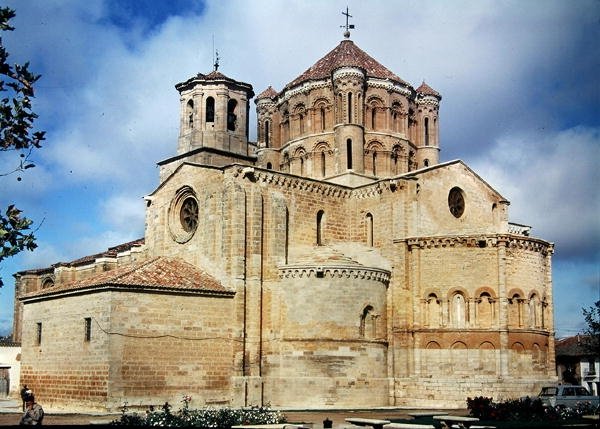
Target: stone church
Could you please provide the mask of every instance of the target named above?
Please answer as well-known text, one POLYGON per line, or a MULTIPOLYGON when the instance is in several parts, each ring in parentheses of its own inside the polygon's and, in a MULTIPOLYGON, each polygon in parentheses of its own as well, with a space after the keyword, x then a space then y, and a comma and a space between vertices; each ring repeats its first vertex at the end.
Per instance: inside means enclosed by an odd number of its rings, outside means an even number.
POLYGON ((209 74, 198 74, 174 86, 180 95, 180 129, 175 156, 160 162, 160 185, 146 197, 145 237, 74 261, 16 273, 14 339, 22 344, 21 381, 31 387, 47 408, 118 410, 125 401, 133 407, 180 403, 182 394, 192 395, 192 407, 267 405, 275 407, 464 407, 467 396, 517 397, 537 393, 541 385, 555 380, 551 258, 554 245, 529 235, 530 227, 509 222, 509 202, 461 160, 440 162, 439 117, 441 95, 425 83, 415 88, 357 46, 347 34, 337 46, 279 91, 270 86, 256 97, 257 142, 249 142, 249 115, 254 91, 252 85, 226 76, 215 67, 209 74))

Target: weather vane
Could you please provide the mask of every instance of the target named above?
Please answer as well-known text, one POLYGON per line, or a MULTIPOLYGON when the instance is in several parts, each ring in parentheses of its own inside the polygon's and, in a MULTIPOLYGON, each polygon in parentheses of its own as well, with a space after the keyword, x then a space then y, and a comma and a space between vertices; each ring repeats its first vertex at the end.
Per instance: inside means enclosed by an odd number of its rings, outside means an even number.
POLYGON ((218 50, 215 50, 214 70, 217 71, 219 66, 219 55, 218 50))
POLYGON ((341 15, 345 15, 346 19, 346 24, 339 27, 344 28, 345 28, 344 37, 349 39, 350 35, 350 29, 354 29, 356 27, 352 24, 349 24, 349 18, 352 18, 352 15, 349 14, 349 10, 347 6, 345 13, 343 10, 341 15))
POLYGON ((219 57, 218 50, 215 49, 214 38, 214 33, 212 38, 213 46, 213 61, 214 71, 217 71, 219 66, 219 57))

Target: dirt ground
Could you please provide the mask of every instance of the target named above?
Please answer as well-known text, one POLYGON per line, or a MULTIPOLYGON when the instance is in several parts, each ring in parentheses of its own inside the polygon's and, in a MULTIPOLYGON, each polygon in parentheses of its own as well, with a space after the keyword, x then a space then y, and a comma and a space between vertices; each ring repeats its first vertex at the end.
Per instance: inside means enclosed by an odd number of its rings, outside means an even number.
MULTIPOLYGON (((327 419, 331 420, 333 428, 337 428, 345 424, 345 418, 356 417, 380 419, 407 418, 408 414, 412 410, 387 410, 343 411, 335 410, 333 411, 283 411, 289 423, 313 423, 313 429, 318 429, 323 428, 323 421, 327 419)), ((113 420, 119 418, 119 414, 111 415, 64 414, 46 414, 43 421, 44 425, 90 425, 90 422, 107 424, 113 420)), ((9 426, 18 425, 21 414, 15 413, 0 413, 0 426, 9 426)), ((464 413, 458 412, 455 414, 466 414, 466 409, 464 413)))

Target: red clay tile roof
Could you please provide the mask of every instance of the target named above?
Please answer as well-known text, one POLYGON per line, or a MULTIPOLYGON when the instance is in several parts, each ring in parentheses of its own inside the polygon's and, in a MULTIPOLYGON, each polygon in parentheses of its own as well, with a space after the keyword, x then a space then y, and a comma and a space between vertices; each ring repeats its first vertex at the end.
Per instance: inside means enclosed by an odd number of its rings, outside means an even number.
POLYGON ((235 81, 234 80, 226 76, 220 72, 216 70, 214 70, 203 77, 207 80, 215 80, 222 79, 226 80, 235 81))
POLYGON ((259 100, 263 98, 271 98, 271 99, 275 98, 278 94, 273 88, 274 87, 270 86, 268 88, 259 94, 256 98, 256 100, 259 100))
POLYGON ((118 253, 120 253, 131 250, 132 248, 142 246, 145 242, 145 238, 141 238, 112 247, 103 252, 91 255, 85 256, 69 262, 58 262, 50 267, 21 271, 16 274, 20 275, 29 274, 42 274, 46 272, 52 272, 56 266, 79 266, 94 263, 95 260, 99 258, 116 258, 118 253))
POLYGON ((93 263, 96 259, 101 258, 112 258, 116 257, 118 253, 120 253, 131 250, 133 247, 137 247, 142 246, 145 242, 144 238, 139 239, 135 240, 112 247, 108 248, 107 251, 92 255, 87 256, 65 263, 59 263, 55 265, 67 266, 71 266, 84 265, 89 263, 93 263))
POLYGON ((309 80, 317 80, 329 78, 335 69, 346 66, 357 67, 362 68, 366 73, 367 77, 371 77, 385 79, 389 79, 407 85, 408 84, 392 72, 378 62, 357 46, 350 40, 343 40, 340 44, 318 61, 301 75, 286 86, 287 89, 309 80))
POLYGON ((175 86, 176 89, 181 92, 194 86, 198 83, 204 81, 204 82, 211 81, 225 81, 233 84, 237 86, 245 87, 248 92, 251 93, 251 96, 254 96, 252 85, 231 78, 216 70, 214 70, 207 74, 197 73, 197 75, 192 77, 185 81, 177 84, 175 86))
POLYGON ((416 90, 417 93, 420 93, 426 95, 431 95, 439 98, 440 94, 429 86, 423 81, 423 82, 416 90))
POLYGON ((555 345, 555 353, 557 357, 562 356, 569 356, 573 357, 594 355, 590 351, 586 349, 585 344, 588 338, 584 335, 576 335, 578 336, 567 337, 562 339, 556 340, 555 345))
POLYGON ((59 284, 49 288, 39 290, 25 295, 24 299, 87 290, 114 288, 148 290, 160 291, 165 290, 200 293, 204 292, 229 295, 235 294, 226 288, 216 279, 202 270, 178 258, 156 257, 151 259, 107 271, 92 277, 69 283, 59 284))

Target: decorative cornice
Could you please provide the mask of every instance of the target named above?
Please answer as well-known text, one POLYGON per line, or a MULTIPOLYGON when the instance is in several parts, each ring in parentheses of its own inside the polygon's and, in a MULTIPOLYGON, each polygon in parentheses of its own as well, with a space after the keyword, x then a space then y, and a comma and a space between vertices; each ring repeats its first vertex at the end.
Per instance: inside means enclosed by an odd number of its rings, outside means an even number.
POLYGON ((481 235, 447 236, 414 237, 398 240, 395 242, 406 242, 410 251, 414 248, 423 248, 466 247, 477 247, 481 248, 506 246, 508 248, 522 249, 537 252, 545 255, 553 253, 554 244, 541 240, 520 235, 504 234, 485 234, 481 235))
MULTIPOLYGON (((354 198, 368 198, 380 196, 383 192, 394 192, 405 189, 405 182, 415 180, 411 177, 395 177, 383 179, 359 187, 353 188, 339 184, 331 183, 309 178, 292 175, 288 173, 278 172, 257 167, 252 167, 253 172, 251 176, 243 172, 248 167, 237 164, 225 170, 229 170, 232 177, 242 180, 247 177, 254 182, 260 182, 271 185, 302 191, 317 193, 324 196, 341 198, 345 199, 354 198)), ((263 151, 268 149, 260 149, 263 151)))
POLYGON ((403 95, 409 98, 413 93, 410 88, 399 85, 399 84, 389 80, 384 80, 369 78, 367 81, 367 86, 373 88, 379 88, 384 89, 389 92, 395 92, 403 95))
POLYGON ((322 278, 327 277, 331 278, 371 280, 380 282, 386 285, 389 284, 390 276, 390 272, 386 270, 361 266, 331 265, 296 264, 292 265, 287 265, 279 268, 279 276, 281 279, 288 278, 322 278))
MULTIPOLYGON (((344 198, 350 198, 352 191, 351 189, 340 185, 331 184, 320 181, 290 175, 283 173, 274 173, 268 170, 255 168, 251 179, 255 182, 261 182, 267 184, 309 192, 318 193, 325 196, 344 198)), ((237 164, 232 172, 233 177, 242 179, 248 175, 244 174, 244 167, 237 164)))
POLYGON ((317 89, 327 88, 331 87, 331 82, 328 80, 320 80, 318 81, 309 81, 288 90, 284 90, 279 96, 277 100, 277 104, 279 105, 287 101, 291 98, 297 95, 303 94, 307 94, 311 91, 317 89))
POLYGON ((353 78, 365 79, 365 72, 361 68, 355 67, 342 67, 333 71, 332 77, 334 81, 340 79, 349 78, 347 77, 353 78))
POLYGON ((431 105, 437 107, 439 107, 440 102, 437 98, 431 95, 417 95, 415 102, 419 105, 431 105))
POLYGON ((321 342, 344 343, 353 343, 362 344, 366 343, 375 344, 379 344, 384 346, 388 346, 388 341, 384 339, 380 339, 358 338, 350 338, 328 337, 293 337, 283 336, 280 340, 287 342, 321 342))

